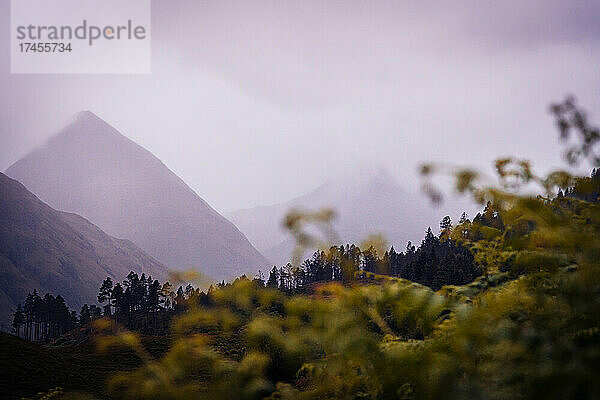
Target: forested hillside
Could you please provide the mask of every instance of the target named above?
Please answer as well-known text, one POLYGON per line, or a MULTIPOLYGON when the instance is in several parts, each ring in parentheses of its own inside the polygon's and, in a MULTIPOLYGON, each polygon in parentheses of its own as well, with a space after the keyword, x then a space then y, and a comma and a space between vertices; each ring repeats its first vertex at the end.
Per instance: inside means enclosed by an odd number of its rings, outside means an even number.
POLYGON ((130 241, 111 237, 85 219, 77 215, 57 211, 41 201, 20 183, 0 173, 0 321, 5 330, 9 329, 12 313, 16 310, 18 302, 23 301, 27 293, 36 289, 41 293, 49 292, 55 295, 61 295, 64 301, 72 307, 79 307, 84 303, 94 300, 97 287, 107 275, 114 277, 126 275, 130 271, 145 272, 163 280, 167 274, 166 267, 145 253, 130 241))
MULTIPOLYGON (((174 292, 170 284, 166 286, 130 274, 121 285, 105 279, 97 298, 106 305, 105 316, 91 322, 101 353, 119 348, 137 355, 142 362, 111 376, 102 390, 89 390, 96 395, 127 399, 506 399, 594 399, 599 397, 600 337, 600 214, 598 169, 589 176, 575 176, 561 169, 539 177, 526 160, 506 158, 495 161, 498 181, 490 184, 475 170, 459 167, 450 171, 458 191, 473 197, 483 208, 472 220, 465 215, 454 225, 449 217, 442 218, 439 236, 429 229, 419 247, 409 244, 404 252, 380 248, 383 241, 372 238, 363 244, 323 249, 307 260, 272 270, 268 276, 244 277, 200 291, 192 286, 174 292), (171 312, 171 344, 163 355, 152 351, 132 319, 137 310, 149 315, 171 312), (531 196, 531 186, 536 186, 539 194, 531 196)), ((567 162, 572 165, 585 162, 600 166, 597 150, 600 134, 571 98, 551 108, 563 138, 568 139, 567 162)), ((300 247, 310 247, 322 242, 308 232, 310 224, 328 225, 332 214, 329 209, 313 213, 290 213, 284 222, 300 247)), ((435 201, 441 199, 433 178, 447 170, 435 165, 423 165, 424 186, 435 201)), ((178 278, 193 280, 193 273, 178 278)))
MULTIPOLYGON (((453 245, 467 248, 482 275, 466 285, 445 285, 438 291, 408 281, 361 270, 357 275, 370 277, 378 284, 341 282, 317 285, 310 295, 292 295, 242 279, 212 292, 207 301, 197 303, 173 322, 174 345, 164 357, 151 361, 135 372, 118 375, 109 386, 114 396, 124 398, 202 398, 355 399, 574 398, 591 399, 600 396, 597 373, 600 362, 600 303, 597 295, 600 285, 600 206, 597 202, 597 171, 590 178, 576 177, 560 170, 538 177, 526 160, 501 159, 496 162, 498 182, 490 186, 477 171, 460 167, 452 171, 458 191, 471 195, 486 208, 470 222, 465 216, 454 228, 445 219, 441 240, 428 234, 420 248, 422 267, 427 265, 427 255, 436 254, 436 262, 443 263, 453 245), (241 338, 244 347, 231 355, 217 351, 215 338, 241 338), (522 185, 538 185, 539 196, 521 194, 522 185), (427 249, 439 240, 442 251, 427 249)), ((600 131, 590 124, 571 98, 552 107, 563 138, 574 137, 578 144, 569 144, 567 161, 571 163, 590 161, 594 165, 600 164, 595 147, 600 138, 600 131)), ((300 222, 326 222, 330 212, 314 215, 292 215, 285 222, 302 246, 313 243, 300 222)), ((441 170, 436 165, 424 165, 425 186, 434 200, 440 197, 430 177, 441 170)), ((143 350, 128 335, 110 339, 143 350)), ((411 271, 412 261, 398 264, 401 271, 411 271)), ((340 250, 323 252, 326 260, 340 250)), ((436 279, 425 283, 437 289, 436 279)))

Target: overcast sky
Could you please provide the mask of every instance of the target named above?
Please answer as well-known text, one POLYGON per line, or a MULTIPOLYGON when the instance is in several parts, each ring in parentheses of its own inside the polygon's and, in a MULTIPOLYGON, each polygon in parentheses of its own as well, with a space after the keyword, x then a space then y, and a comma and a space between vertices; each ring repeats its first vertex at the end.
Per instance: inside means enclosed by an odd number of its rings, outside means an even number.
POLYGON ((283 201, 305 192, 329 178, 361 166, 383 165, 410 191, 418 191, 417 163, 429 160, 488 166, 494 157, 502 155, 526 156, 539 166, 560 165, 560 149, 548 106, 571 92, 600 124, 600 0, 481 1, 300 1, 292 2, 157 0, 152 4, 152 75, 11 75, 9 51, 9 0, 0 0, 0 171, 46 140, 78 110, 91 110, 132 139, 152 152, 220 212, 283 201))

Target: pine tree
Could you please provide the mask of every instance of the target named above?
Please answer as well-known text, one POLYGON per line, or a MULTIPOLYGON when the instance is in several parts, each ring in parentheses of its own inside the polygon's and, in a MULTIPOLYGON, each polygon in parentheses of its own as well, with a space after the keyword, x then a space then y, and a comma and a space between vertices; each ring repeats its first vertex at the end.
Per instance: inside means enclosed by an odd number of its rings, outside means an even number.
POLYGON ((448 216, 443 217, 443 218, 440 223, 440 232, 447 232, 452 229, 452 222, 450 216, 446 215, 448 216))
POLYGON ((194 289, 192 285, 190 284, 188 284, 185 289, 185 296, 188 300, 191 297, 194 291, 194 289))
POLYGON ((111 304, 115 311, 115 314, 126 315, 128 311, 127 306, 125 295, 122 284, 117 282, 114 286, 112 291, 111 304))
POLYGON ((452 222, 450 216, 447 215, 441 220, 440 225, 440 239, 444 239, 444 240, 449 236, 452 229, 452 222))
POLYGON ((97 298, 98 302, 102 304, 106 303, 105 310, 108 310, 108 313, 105 312, 105 314, 110 315, 111 313, 111 303, 113 287, 113 282, 111 278, 107 277, 103 282, 99 290, 97 298))
POLYGON ((91 321, 91 315, 89 307, 87 304, 84 304, 80 310, 79 323, 82 327, 91 321))
POLYGON ((267 281, 266 286, 270 288, 277 288, 279 285, 279 273, 276 267, 273 267, 273 268, 270 273, 269 277, 267 281))
POLYGON ((182 286, 179 286, 179 287, 176 293, 175 302, 175 311, 177 312, 181 312, 184 310, 185 306, 185 296, 184 291, 182 286))
POLYGON ((373 247, 370 247, 370 248, 363 252, 363 270, 369 272, 375 273, 378 272, 377 252, 376 251, 373 247))
POLYGON ((21 303, 19 303, 13 317, 13 321, 12 324, 13 330, 17 336, 22 337, 21 334, 21 329, 25 323, 25 316, 21 303))
POLYGON ((162 287, 160 293, 161 298, 162 297, 164 306, 166 310, 172 309, 174 305, 174 301, 175 295, 173 291, 173 287, 171 283, 169 282, 165 282, 162 287))

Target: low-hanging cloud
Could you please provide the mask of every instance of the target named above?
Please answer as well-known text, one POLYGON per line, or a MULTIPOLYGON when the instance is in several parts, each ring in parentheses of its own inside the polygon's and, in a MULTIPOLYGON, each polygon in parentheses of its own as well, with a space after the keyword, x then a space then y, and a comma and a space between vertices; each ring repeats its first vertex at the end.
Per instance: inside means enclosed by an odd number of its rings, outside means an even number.
POLYGON ((487 166, 493 156, 509 154, 524 155, 541 165, 557 164, 561 160, 548 104, 571 92, 596 116, 600 101, 598 97, 600 53, 600 4, 595 1, 566 1, 342 2, 200 2, 188 0, 154 1, 152 14, 153 74, 145 76, 109 75, 10 75, 8 55, 8 0, 0 2, 0 22, 2 27, 0 79, 4 93, 0 105, 0 169, 4 169, 51 134, 72 114, 82 109, 91 109, 160 158, 220 211, 287 200, 344 171, 363 164, 384 166, 410 190, 417 190, 416 163, 425 160, 466 162, 487 166))

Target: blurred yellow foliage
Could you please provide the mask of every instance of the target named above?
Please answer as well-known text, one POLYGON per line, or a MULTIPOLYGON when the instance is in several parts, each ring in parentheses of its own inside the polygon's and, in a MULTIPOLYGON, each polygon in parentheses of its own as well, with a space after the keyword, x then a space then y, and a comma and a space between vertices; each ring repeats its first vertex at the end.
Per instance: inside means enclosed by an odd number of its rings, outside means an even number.
MULTIPOLYGON (((449 234, 451 239, 469 247, 486 274, 466 286, 447 286, 437 292, 401 279, 377 279, 382 275, 362 273, 363 280, 352 285, 326 284, 315 288, 312 295, 289 296, 245 279, 212 291, 210 306, 195 305, 173 322, 173 347, 159 360, 146 359, 144 367, 118 375, 110 381, 114 398, 147 399, 536 399, 600 398, 600 241, 600 204, 564 197, 552 198, 549 194, 574 182, 575 178, 560 170, 543 177, 536 176, 528 162, 507 158, 496 161, 498 184, 484 184, 478 172, 463 168, 451 170, 458 192, 469 193, 482 204, 490 203, 482 217, 494 222, 487 225, 476 221, 460 223, 449 234), (240 346, 235 357, 229 356, 214 343, 228 339, 231 346, 240 346), (538 184, 544 196, 521 195, 519 190, 530 183, 538 184)), ((334 212, 326 210, 317 213, 291 212, 284 223, 298 242, 299 249, 328 239, 334 212), (305 231, 307 224, 317 224, 326 239, 315 239, 305 231)), ((428 192, 436 199, 439 194, 429 179, 443 168, 429 164, 422 167, 428 192)), ((563 107, 555 106, 552 111, 560 114, 561 130, 569 121, 572 102, 563 107)), ((120 341, 136 349, 141 346, 132 333, 119 334, 120 341)), ((369 242, 378 253, 383 249, 381 237, 372 237, 369 242)), ((578 155, 594 154, 586 141, 578 155)), ((573 128, 589 133, 591 128, 579 124, 573 128)))

